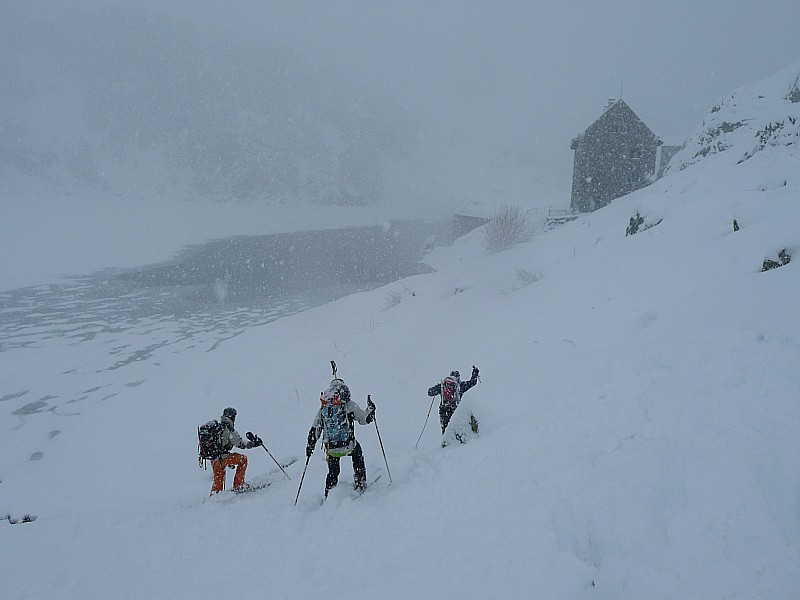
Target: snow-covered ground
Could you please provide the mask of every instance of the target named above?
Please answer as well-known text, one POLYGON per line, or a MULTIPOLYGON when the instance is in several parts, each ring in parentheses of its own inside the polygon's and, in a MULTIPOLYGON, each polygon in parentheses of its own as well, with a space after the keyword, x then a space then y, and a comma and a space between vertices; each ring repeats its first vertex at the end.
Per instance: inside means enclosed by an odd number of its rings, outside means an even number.
MULTIPOLYGON (((477 231, 428 256, 437 271, 353 296, 249 330, 221 344, 163 349, 148 359, 110 370, 101 367, 117 346, 48 340, 0 352, 0 513, 37 515, 33 524, 0 523, 0 573, 4 597, 16 599, 254 597, 619 599, 796 598, 800 569, 800 345, 798 261, 761 273, 762 261, 785 249, 800 255, 800 103, 786 99, 799 65, 731 96, 700 127, 665 179, 504 253, 488 254, 477 231), (332 359, 362 407, 371 393, 392 478, 391 487, 374 426, 356 427, 370 474, 383 467, 383 477, 359 499, 350 494, 351 463, 344 458, 339 488, 321 505, 326 465, 318 450, 310 460, 297 507, 294 502, 303 469, 306 435, 329 377, 332 359), (249 451, 249 479, 274 481, 269 488, 246 496, 208 498, 211 473, 196 466, 196 427, 231 405, 239 409, 238 430, 258 432, 279 460, 295 459, 287 481, 260 447, 249 451), (460 412, 472 411, 480 421, 480 436, 466 444, 441 447, 435 412, 415 450, 430 402, 425 391, 453 368, 467 374, 475 363, 482 381, 465 395, 460 412), (709 138, 712 122, 743 122, 725 139, 709 138), (629 219, 638 211, 651 227, 626 238, 629 219), (778 120, 784 125, 757 151, 759 131, 778 120), (718 140, 720 144, 696 161, 693 153, 718 140)), ((5 277, 73 250, 46 245, 35 258, 22 238, 3 248, 5 277)), ((174 250, 153 241, 153 256, 126 255, 110 234, 87 269, 162 258, 174 250)), ((47 266, 39 275, 66 270, 47 266)))

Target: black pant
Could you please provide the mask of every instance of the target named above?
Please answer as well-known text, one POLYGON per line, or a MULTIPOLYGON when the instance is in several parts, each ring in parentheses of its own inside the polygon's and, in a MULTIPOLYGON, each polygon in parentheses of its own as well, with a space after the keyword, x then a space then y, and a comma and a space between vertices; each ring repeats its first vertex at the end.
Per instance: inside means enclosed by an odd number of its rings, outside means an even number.
POLYGON ((441 429, 442 427, 442 433, 443 435, 449 422, 451 418, 457 407, 457 404, 453 403, 451 404, 440 404, 439 410, 441 429))
MULTIPOLYGON (((353 462, 354 478, 354 484, 356 488, 363 487, 366 481, 366 471, 362 448, 357 441, 354 449, 350 456, 353 462)), ((328 469, 328 473, 326 479, 325 495, 327 496, 330 489, 337 485, 340 472, 340 457, 327 455, 328 469)))

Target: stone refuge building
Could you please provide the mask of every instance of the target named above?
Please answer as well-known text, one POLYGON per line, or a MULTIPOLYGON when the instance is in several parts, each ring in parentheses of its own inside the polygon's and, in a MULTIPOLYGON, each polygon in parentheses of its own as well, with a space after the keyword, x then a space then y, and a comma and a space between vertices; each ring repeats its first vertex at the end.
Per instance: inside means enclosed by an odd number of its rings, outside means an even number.
POLYGON ((643 122, 623 100, 610 99, 602 115, 581 134, 572 140, 571 147, 574 151, 574 162, 571 201, 572 212, 590 212, 609 204, 612 200, 646 186, 661 176, 670 159, 681 147, 681 143, 666 145, 643 122))

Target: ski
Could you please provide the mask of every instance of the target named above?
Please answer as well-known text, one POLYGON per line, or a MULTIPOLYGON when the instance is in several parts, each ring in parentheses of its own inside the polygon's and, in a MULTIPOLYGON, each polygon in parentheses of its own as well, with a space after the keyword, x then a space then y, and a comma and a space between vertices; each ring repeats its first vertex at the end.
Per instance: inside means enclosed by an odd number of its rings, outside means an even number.
POLYGON ((298 461, 298 458, 299 457, 295 456, 283 462, 280 466, 284 468, 288 468, 290 466, 294 464, 298 461))
POLYGON ((296 463, 298 460, 298 456, 294 456, 279 464, 281 471, 275 470, 270 471, 267 476, 271 476, 283 471, 285 469, 296 463))
MULTIPOLYGON (((278 473, 278 470, 274 470, 262 476, 257 476, 256 480, 246 483, 246 487, 238 490, 230 488, 226 493, 220 495, 219 502, 229 501, 238 496, 245 495, 267 488, 275 483, 282 481, 282 479, 272 480, 270 478, 278 473)), ((297 462, 298 458, 296 456, 290 458, 284 462, 281 466, 286 468, 297 462)))
POLYGON ((369 487, 373 485, 379 480, 380 480, 383 473, 379 471, 375 477, 369 482, 368 481, 367 487, 369 487))
MULTIPOLYGON (((268 487, 277 481, 270 480, 264 481, 263 480, 257 483, 253 482, 248 484, 248 487, 238 490, 230 490, 235 494, 245 494, 263 489, 268 487)), ((286 468, 298 461, 297 457, 293 457, 281 464, 280 467, 286 468)), ((274 470, 266 475, 266 480, 280 471, 274 470)))
POLYGON ((241 489, 236 490, 236 489, 230 490, 235 494, 239 495, 246 494, 260 490, 268 487, 274 482, 269 482, 256 485, 250 485, 241 489))

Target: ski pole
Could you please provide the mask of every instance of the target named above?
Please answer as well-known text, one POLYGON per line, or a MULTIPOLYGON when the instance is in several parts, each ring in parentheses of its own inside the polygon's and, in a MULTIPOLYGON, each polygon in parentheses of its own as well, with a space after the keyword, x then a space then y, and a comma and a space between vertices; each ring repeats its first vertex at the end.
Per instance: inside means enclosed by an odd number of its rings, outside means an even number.
MULTIPOLYGON (((286 472, 283 467, 273 456, 262 442, 261 445, 276 464, 288 479, 291 480, 291 479, 286 472)), ((255 440, 256 436, 251 432, 247 432, 246 436, 251 442, 255 440)))
MULTIPOLYGON (((389 475, 390 484, 392 483, 392 479, 385 452, 381 437, 376 418, 373 412, 373 420, 375 424, 377 434, 383 455, 384 459, 387 469, 388 477, 389 475)), ((368 400, 370 397, 368 394, 368 400)))
POLYGON ((296 505, 298 501, 304 478, 310 459, 311 455, 308 455, 307 458, 298 489, 294 505, 296 506, 296 505))
POLYGON ((430 414, 435 400, 435 396, 434 396, 431 402, 431 404, 428 411, 424 425, 421 432, 415 445, 415 450, 418 446, 418 444, 426 427, 430 414))

